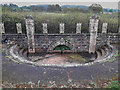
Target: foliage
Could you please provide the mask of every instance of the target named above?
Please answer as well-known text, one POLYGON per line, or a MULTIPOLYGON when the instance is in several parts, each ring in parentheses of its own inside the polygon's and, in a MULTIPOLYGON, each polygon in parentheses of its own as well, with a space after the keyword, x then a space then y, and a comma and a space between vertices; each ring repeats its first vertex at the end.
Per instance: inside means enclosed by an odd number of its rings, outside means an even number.
POLYGON ((93 5, 89 6, 89 10, 95 13, 98 13, 103 12, 103 9, 101 5, 99 4, 91 4, 93 5))
POLYGON ((55 5, 48 5, 47 11, 50 12, 52 12, 61 11, 61 7, 57 4, 55 5))
POLYGON ((120 90, 120 87, 118 81, 112 81, 111 79, 111 83, 107 86, 107 88, 111 88, 113 90, 120 90))
MULTIPOLYGON (((47 23, 48 25, 48 33, 59 33, 59 24, 61 23, 65 23, 65 33, 75 33, 76 27, 76 23, 82 23, 82 33, 85 33, 89 31, 88 28, 89 30, 89 23, 90 15, 91 17, 92 13, 81 13, 77 12, 73 13, 70 12, 66 13, 49 13, 45 12, 47 13, 39 12, 3 12, 2 16, 2 20, 5 24, 6 33, 16 33, 17 29, 16 31, 16 25, 14 24, 18 23, 18 22, 22 24, 22 29, 23 33, 26 33, 25 20, 26 15, 32 15, 35 22, 35 32, 38 33, 42 33, 42 23, 47 23)), ((108 23, 108 32, 112 32, 113 33, 117 32, 118 28, 118 14, 116 13, 112 14, 101 14, 100 17, 98 32, 101 32, 102 28, 102 23, 108 23)))
POLYGON ((81 55, 77 54, 69 54, 68 56, 74 60, 75 61, 79 61, 83 63, 86 59, 84 59, 81 55))
POLYGON ((80 12, 84 13, 88 13, 90 11, 80 8, 65 8, 61 11, 65 13, 72 12, 73 13, 74 11, 75 13, 78 12, 82 13, 80 12))
POLYGON ((117 50, 113 57, 105 62, 110 62, 111 63, 115 61, 117 59, 115 58, 119 56, 118 50, 117 50))
POLYGON ((41 12, 42 11, 47 12, 45 11, 52 12, 56 12, 59 11, 57 12, 61 11, 61 9, 60 5, 56 4, 57 5, 48 5, 47 9, 45 6, 35 5, 28 6, 18 7, 18 6, 14 4, 10 4, 10 5, 5 4, 3 5, 2 6, 2 11, 5 12, 9 11, 14 12, 24 12, 28 11, 26 12, 30 11, 35 12, 41 12))

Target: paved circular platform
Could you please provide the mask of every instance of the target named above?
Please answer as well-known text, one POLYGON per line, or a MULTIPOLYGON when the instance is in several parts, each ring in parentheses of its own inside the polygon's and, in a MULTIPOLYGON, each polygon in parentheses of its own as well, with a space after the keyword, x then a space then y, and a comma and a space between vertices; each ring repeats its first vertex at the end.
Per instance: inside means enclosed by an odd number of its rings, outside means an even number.
POLYGON ((9 54, 7 50, 8 50, 7 48, 3 48, 2 53, 2 60, 3 70, 2 75, 3 73, 3 79, 4 81, 13 82, 27 82, 31 81, 36 82, 39 80, 43 83, 47 84, 50 81, 56 81, 57 84, 61 84, 65 83, 70 79, 77 82, 78 80, 78 82, 82 80, 87 80, 96 81, 98 79, 104 79, 104 78, 108 79, 116 76, 117 74, 118 76, 118 60, 116 60, 113 62, 100 63, 89 66, 85 66, 71 67, 66 67, 46 66, 42 66, 38 67, 33 65, 25 64, 18 64, 9 59, 9 54))

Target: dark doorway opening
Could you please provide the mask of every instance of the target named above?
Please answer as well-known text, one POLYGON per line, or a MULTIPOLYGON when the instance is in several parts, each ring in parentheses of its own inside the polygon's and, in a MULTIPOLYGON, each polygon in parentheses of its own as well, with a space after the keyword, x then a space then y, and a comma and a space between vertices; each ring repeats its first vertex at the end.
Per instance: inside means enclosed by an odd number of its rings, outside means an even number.
POLYGON ((65 50, 69 50, 71 49, 67 46, 63 45, 59 45, 55 47, 54 50, 62 52, 60 53, 63 54, 65 50))

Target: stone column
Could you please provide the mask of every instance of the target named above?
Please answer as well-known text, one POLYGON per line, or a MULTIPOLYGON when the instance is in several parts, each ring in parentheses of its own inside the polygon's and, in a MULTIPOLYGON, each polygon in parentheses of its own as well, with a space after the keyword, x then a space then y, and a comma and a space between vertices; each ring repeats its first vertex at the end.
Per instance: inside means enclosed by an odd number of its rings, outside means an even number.
POLYGON ((64 23, 60 23, 59 28, 60 28, 60 32, 61 34, 64 33, 64 23))
POLYGON ((2 34, 3 33, 4 35, 5 32, 4 23, 0 23, 0 33, 2 34))
POLYGON ((81 26, 82 24, 81 23, 77 23, 76 28, 76 34, 81 33, 81 26))
POLYGON ((120 32, 120 26, 118 32, 119 34, 120 32))
POLYGON ((16 23, 17 31, 18 34, 21 34, 22 32, 22 30, 21 23, 16 23))
POLYGON ((43 29, 43 34, 47 34, 48 33, 47 28, 47 23, 42 23, 43 29))
POLYGON ((103 23, 102 28, 102 33, 107 33, 107 26, 108 24, 107 23, 103 23))
POLYGON ((27 15, 26 18, 26 29, 27 33, 28 45, 28 49, 29 53, 35 53, 35 48, 34 35, 34 21, 32 17, 33 16, 27 15))
POLYGON ((89 49, 89 53, 95 53, 96 43, 97 34, 98 28, 99 17, 96 15, 95 15, 91 17, 90 20, 90 26, 89 27, 90 31, 89 29, 90 33, 90 40, 89 49))

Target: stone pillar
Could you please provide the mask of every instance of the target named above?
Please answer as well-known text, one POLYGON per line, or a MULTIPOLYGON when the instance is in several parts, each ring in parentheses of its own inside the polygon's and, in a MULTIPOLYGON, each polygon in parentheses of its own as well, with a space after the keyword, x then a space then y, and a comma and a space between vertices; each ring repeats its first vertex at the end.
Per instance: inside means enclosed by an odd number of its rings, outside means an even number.
POLYGON ((33 16, 27 15, 26 18, 26 29, 27 33, 28 45, 28 49, 29 53, 35 53, 35 48, 34 35, 34 21, 32 17, 33 16))
POLYGON ((107 23, 103 23, 102 28, 102 33, 107 33, 107 26, 108 24, 107 23))
POLYGON ((48 33, 47 28, 47 23, 42 23, 43 29, 43 34, 47 34, 48 33))
POLYGON ((82 24, 81 23, 77 23, 76 28, 76 34, 81 33, 81 26, 82 24))
POLYGON ((120 26, 118 32, 119 34, 120 32, 120 26))
POLYGON ((60 28, 60 32, 61 34, 64 33, 64 23, 60 23, 59 28, 60 28))
POLYGON ((89 27, 90 31, 89 29, 90 33, 90 40, 89 49, 89 53, 95 53, 96 43, 97 34, 98 28, 99 17, 96 15, 95 15, 91 17, 90 20, 90 26, 89 27))
POLYGON ((2 34, 3 33, 4 35, 5 32, 4 23, 0 23, 0 33, 2 34))
POLYGON ((18 34, 21 34, 22 32, 22 30, 21 23, 16 23, 17 31, 18 34))

